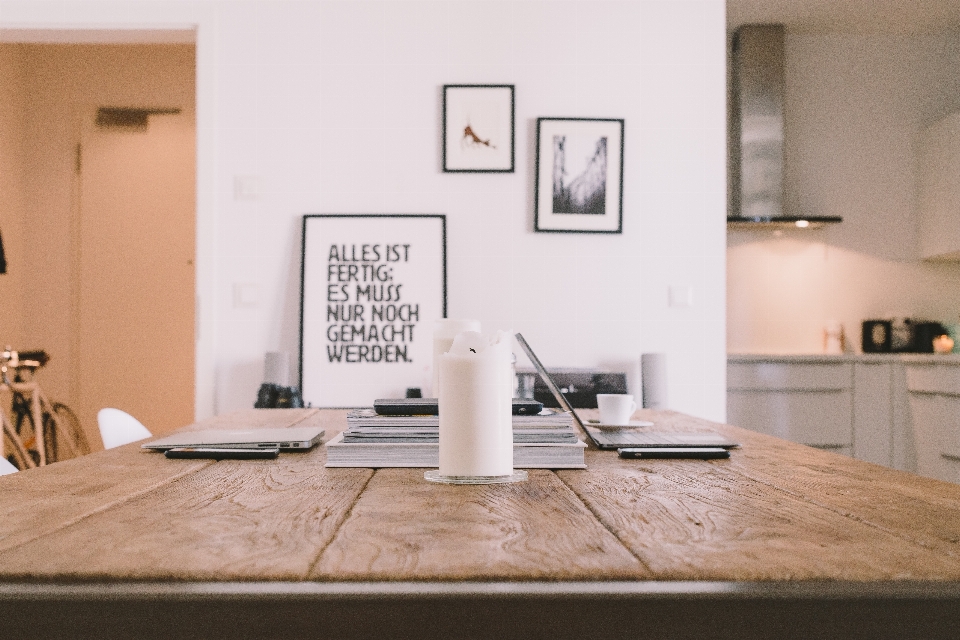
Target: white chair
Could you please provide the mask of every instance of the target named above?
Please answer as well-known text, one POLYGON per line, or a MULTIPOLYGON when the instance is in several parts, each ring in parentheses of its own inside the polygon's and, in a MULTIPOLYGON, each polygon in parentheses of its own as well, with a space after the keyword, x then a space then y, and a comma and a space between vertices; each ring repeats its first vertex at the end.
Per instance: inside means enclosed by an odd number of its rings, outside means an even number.
POLYGON ((108 449, 151 437, 151 432, 135 418, 126 412, 113 408, 103 408, 98 413, 98 424, 104 448, 108 449))
POLYGON ((10 463, 7 459, 0 457, 0 475, 5 475, 15 473, 18 471, 17 467, 10 463))

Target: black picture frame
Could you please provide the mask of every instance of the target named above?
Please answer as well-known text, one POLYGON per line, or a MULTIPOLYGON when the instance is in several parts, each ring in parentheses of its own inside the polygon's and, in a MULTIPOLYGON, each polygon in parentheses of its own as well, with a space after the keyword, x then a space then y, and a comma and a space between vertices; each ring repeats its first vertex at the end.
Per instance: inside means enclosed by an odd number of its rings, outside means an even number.
POLYGON ((566 118, 544 117, 537 120, 534 228, 536 232, 555 233, 604 233, 621 234, 623 229, 623 180, 625 119, 601 118, 566 118), (572 172, 567 169, 568 160, 574 164, 572 172))
POLYGON ((317 407, 335 408, 370 406, 376 398, 403 397, 406 388, 426 385, 424 367, 432 364, 432 323, 447 316, 447 245, 446 216, 442 214, 305 214, 302 221, 300 303, 299 384, 304 402, 317 407), (394 306, 395 316, 386 312, 389 305, 394 306), (379 325, 374 340, 372 324, 379 325), (376 286, 362 294, 367 284, 376 286), (379 304, 380 316, 372 309, 379 304))
POLYGON ((472 85, 452 84, 443 86, 442 111, 442 133, 441 140, 443 173, 513 173, 515 169, 515 85, 501 84, 478 84, 472 85))

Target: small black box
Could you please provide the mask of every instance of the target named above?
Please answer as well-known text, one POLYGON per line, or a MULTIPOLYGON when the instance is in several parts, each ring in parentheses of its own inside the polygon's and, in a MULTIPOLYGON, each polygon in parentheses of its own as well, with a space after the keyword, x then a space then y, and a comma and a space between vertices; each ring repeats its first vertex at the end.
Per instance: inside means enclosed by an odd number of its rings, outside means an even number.
POLYGON ((891 321, 887 320, 867 320, 862 322, 862 349, 864 353, 885 353, 891 351, 892 325, 891 321))
POLYGON ((934 338, 948 333, 946 329, 938 322, 920 322, 915 325, 913 352, 922 353, 934 353, 933 342, 934 338))

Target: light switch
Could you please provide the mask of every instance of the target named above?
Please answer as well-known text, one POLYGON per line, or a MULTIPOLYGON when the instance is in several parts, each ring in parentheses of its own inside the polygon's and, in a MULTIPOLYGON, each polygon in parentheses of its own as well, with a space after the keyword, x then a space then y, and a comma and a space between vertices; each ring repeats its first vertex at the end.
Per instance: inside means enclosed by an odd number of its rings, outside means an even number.
POLYGON ((246 200, 248 201, 259 200, 263 191, 261 178, 257 176, 241 176, 239 175, 234 177, 234 192, 235 200, 246 200))
POLYGON ((261 288, 258 283, 235 283, 233 292, 234 296, 234 308, 255 308, 260 306, 260 294, 261 288))
POLYGON ((669 286, 669 306, 673 308, 688 308, 693 306, 693 289, 689 286, 669 286))

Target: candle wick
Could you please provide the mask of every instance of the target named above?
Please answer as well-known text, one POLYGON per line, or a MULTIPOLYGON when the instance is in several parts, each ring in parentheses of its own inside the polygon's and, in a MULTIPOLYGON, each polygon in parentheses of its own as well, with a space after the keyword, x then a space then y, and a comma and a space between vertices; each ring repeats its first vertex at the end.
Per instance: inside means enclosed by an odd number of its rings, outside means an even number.
POLYGON ((469 348, 469 352, 470 351, 474 353, 478 353, 473 348, 469 348))

